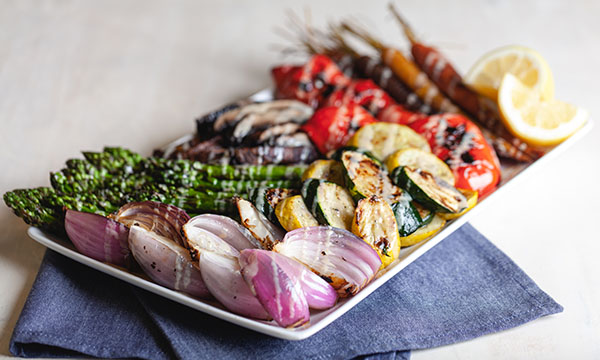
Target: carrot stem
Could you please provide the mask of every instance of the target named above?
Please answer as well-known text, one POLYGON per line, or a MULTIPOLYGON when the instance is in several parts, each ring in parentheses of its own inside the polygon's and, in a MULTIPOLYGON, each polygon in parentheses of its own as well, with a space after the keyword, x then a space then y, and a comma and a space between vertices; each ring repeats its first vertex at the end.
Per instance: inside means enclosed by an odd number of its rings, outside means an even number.
POLYGON ((346 42, 341 32, 341 28, 334 25, 330 24, 329 28, 330 30, 329 34, 330 39, 334 42, 337 48, 343 52, 355 58, 360 57, 360 54, 346 42))
POLYGON ((400 14, 398 10, 396 9, 392 3, 389 3, 388 7, 394 16, 401 26, 404 32, 411 44, 417 43, 418 42, 417 38, 411 28, 405 20, 400 14))
POLYGON ((361 39, 374 48, 380 52, 384 51, 385 48, 383 44, 370 35, 368 33, 366 30, 359 30, 344 21, 341 25, 341 28, 351 33, 361 39))

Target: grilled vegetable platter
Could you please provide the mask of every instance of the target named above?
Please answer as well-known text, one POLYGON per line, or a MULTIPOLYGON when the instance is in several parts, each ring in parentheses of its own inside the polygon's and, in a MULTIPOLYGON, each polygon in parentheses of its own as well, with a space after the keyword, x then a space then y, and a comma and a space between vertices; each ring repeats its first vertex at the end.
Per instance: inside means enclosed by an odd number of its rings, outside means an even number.
POLYGON ((125 148, 108 147, 98 152, 83 152, 83 158, 69 159, 64 168, 50 174, 50 186, 15 190, 4 194, 4 202, 28 224, 69 239, 80 254, 115 266, 192 297, 212 301, 233 313, 286 328, 307 327, 313 314, 332 308, 344 298, 351 298, 400 261, 401 250, 431 239, 449 223, 475 207, 479 200, 493 193, 505 175, 499 159, 526 166, 549 150, 525 141, 506 128, 496 104, 468 85, 438 50, 421 44, 396 9, 391 8, 411 43, 412 59, 352 23, 342 22, 317 39, 300 36, 302 50, 309 55, 304 63, 273 67, 274 90, 269 101, 242 100, 195 119, 197 133, 145 157, 125 148), (362 55, 348 44, 347 37, 356 37, 374 49, 375 55, 362 55))

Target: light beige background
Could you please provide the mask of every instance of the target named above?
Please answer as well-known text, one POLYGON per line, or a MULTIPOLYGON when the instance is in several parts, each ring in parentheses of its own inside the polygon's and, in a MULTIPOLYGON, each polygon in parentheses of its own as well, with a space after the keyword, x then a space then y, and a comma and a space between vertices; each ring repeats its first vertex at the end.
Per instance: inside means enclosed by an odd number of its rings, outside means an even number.
MULTIPOLYGON (((385 41, 407 48, 383 1, 164 1, 0 1, 0 191, 49 184, 48 173, 61 167, 66 159, 77 156, 80 150, 99 150, 104 145, 124 145, 147 155, 152 149, 193 130, 193 117, 270 85, 269 68, 283 59, 272 45, 286 43, 274 33, 274 27, 285 25, 285 8, 300 12, 309 7, 315 24, 343 16, 362 18, 385 41)), ((591 134, 551 164, 536 173, 479 215, 472 223, 518 263, 547 292, 566 308, 564 313, 539 320, 520 327, 459 344, 414 353, 414 359, 478 359, 482 358, 553 359, 600 357, 600 237, 599 232, 600 125, 591 134)), ((545 56, 554 71, 557 97, 585 107, 599 120, 600 1, 471 1, 400 1, 396 2, 423 40, 440 47, 464 73, 483 52, 505 44, 519 43, 535 48, 545 56)), ((9 338, 39 266, 45 249, 26 236, 26 225, 1 204, 0 215, 0 357, 7 355, 9 338)))

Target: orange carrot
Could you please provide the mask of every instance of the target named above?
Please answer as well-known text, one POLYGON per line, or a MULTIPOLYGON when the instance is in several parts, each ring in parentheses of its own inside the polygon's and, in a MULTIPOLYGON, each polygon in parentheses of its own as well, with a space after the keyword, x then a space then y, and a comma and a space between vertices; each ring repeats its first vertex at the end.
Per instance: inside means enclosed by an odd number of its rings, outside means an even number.
POLYGON ((393 5, 389 4, 390 10, 402 27, 405 34, 411 44, 411 52, 416 63, 430 79, 442 91, 455 103, 472 116, 481 124, 490 131, 489 136, 500 156, 522 161, 531 161, 544 153, 530 147, 524 142, 510 134, 501 121, 496 105, 490 100, 481 96, 465 85, 460 75, 451 64, 437 49, 425 45, 418 41, 412 30, 393 5))
POLYGON ((397 76, 417 94, 422 100, 426 104, 439 111, 456 113, 460 110, 438 90, 437 86, 428 79, 427 75, 420 70, 415 64, 404 56, 400 50, 385 46, 364 31, 359 31, 346 23, 342 23, 342 28, 346 30, 360 38, 380 52, 383 63, 389 67, 396 76, 397 76))

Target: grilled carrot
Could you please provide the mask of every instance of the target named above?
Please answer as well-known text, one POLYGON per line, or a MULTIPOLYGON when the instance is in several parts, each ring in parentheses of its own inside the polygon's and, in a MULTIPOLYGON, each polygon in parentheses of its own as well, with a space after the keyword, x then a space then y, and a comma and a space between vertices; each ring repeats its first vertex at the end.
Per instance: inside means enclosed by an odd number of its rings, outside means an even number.
POLYGON ((395 76, 390 68, 371 57, 367 56, 362 56, 354 60, 354 70, 359 77, 368 78, 372 80, 383 89, 396 101, 410 110, 430 114, 434 112, 430 106, 424 104, 418 96, 402 82, 399 78, 395 76))
POLYGON ((437 49, 424 45, 419 41, 410 27, 390 2, 389 7, 392 13, 401 26, 411 45, 411 52, 415 62, 438 88, 448 96, 452 101, 463 109, 479 123, 489 130, 487 134, 500 156, 522 161, 530 161, 537 158, 543 154, 529 146, 508 132, 501 121, 495 104, 488 99, 484 98, 466 86, 462 80, 462 78, 449 61, 437 49))
POLYGON ((422 99, 424 103, 439 111, 456 113, 460 110, 438 90, 437 86, 428 79, 427 75, 420 70, 415 64, 404 56, 400 50, 385 46, 380 42, 371 36, 364 30, 358 30, 346 23, 342 23, 342 28, 348 31, 361 39, 374 48, 380 53, 383 63, 389 67, 392 71, 422 99))
POLYGON ((329 47, 332 52, 341 52, 346 54, 352 58, 353 68, 353 75, 360 78, 366 78, 372 80, 395 100, 409 110, 430 114, 436 112, 428 105, 424 104, 418 96, 400 79, 395 75, 389 67, 377 60, 369 56, 362 56, 351 46, 346 41, 343 36, 339 27, 330 25, 329 39, 333 45, 329 47))

